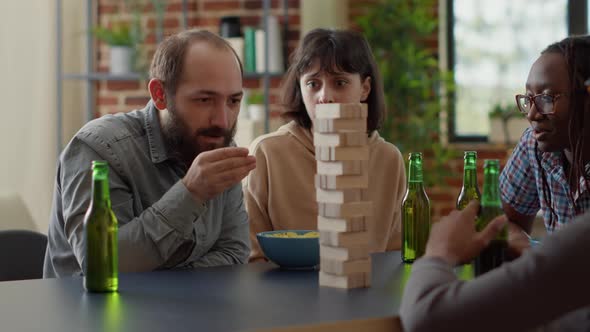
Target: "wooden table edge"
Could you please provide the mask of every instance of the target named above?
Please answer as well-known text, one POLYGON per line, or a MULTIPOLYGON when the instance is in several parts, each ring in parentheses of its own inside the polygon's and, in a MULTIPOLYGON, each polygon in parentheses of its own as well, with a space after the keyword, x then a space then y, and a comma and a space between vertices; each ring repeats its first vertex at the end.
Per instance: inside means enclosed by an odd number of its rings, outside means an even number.
POLYGON ((341 321, 304 325, 300 325, 294 326, 252 330, 258 332, 309 332, 313 331, 322 332, 355 332, 359 331, 390 332, 403 332, 403 330, 399 316, 389 316, 387 317, 374 318, 368 319, 346 320, 341 321))

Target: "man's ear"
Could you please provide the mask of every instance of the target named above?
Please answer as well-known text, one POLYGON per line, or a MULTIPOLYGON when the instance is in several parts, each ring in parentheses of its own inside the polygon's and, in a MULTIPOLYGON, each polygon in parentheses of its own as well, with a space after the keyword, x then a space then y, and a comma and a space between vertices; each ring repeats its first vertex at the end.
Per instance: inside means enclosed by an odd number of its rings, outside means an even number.
POLYGON ((167 103, 165 91, 163 85, 161 81, 157 79, 151 79, 148 84, 148 88, 150 93, 151 98, 154 102, 157 109, 162 110, 167 108, 167 103))

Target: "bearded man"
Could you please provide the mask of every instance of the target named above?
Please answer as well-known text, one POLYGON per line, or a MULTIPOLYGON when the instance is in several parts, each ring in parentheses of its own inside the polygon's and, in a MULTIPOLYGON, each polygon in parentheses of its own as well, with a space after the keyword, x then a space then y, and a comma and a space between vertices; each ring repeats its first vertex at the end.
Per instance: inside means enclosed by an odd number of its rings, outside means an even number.
POLYGON ((235 147, 233 140, 242 95, 242 65, 227 41, 208 31, 189 30, 169 37, 158 46, 151 64, 149 87, 151 99, 144 109, 122 114, 107 115, 86 124, 69 143, 60 156, 57 170, 43 277, 60 277, 82 274, 85 258, 83 219, 91 200, 91 161, 104 159, 109 165, 109 179, 112 207, 119 223, 119 272, 137 272, 164 269, 239 264, 247 262, 250 250, 248 218, 243 202, 241 181, 255 166, 255 158, 248 155, 248 149, 235 147))

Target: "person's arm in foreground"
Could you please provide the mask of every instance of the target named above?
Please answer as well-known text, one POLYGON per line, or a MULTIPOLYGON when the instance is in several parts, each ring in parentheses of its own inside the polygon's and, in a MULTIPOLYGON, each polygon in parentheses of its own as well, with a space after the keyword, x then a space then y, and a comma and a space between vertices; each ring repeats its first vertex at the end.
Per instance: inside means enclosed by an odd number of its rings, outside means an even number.
POLYGON ((574 309, 590 304, 590 287, 586 287, 590 276, 590 266, 587 262, 587 253, 590 249, 590 219, 590 213, 583 216, 578 220, 544 241, 542 245, 528 251, 521 257, 471 281, 459 281, 453 271, 453 265, 471 260, 492 240, 506 221, 506 216, 496 218, 480 234, 475 231, 474 221, 479 205, 473 201, 463 212, 454 211, 433 226, 424 257, 418 260, 413 266, 411 278, 406 286, 400 311, 402 323, 406 332, 417 331, 521 331, 526 328, 538 326, 574 309))

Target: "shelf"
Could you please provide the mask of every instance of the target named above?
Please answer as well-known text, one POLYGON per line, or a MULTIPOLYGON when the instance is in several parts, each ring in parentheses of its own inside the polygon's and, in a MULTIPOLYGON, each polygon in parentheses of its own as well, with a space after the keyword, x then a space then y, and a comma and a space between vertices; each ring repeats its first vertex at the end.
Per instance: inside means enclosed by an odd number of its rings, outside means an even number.
MULTIPOLYGON (((63 145, 62 123, 63 115, 63 85, 65 80, 84 82, 86 87, 85 105, 86 121, 92 120, 95 116, 95 92, 96 87, 95 82, 100 81, 143 81, 149 79, 149 74, 144 72, 124 74, 113 74, 106 72, 96 72, 94 39, 91 34, 87 34, 86 41, 86 63, 84 72, 68 73, 63 73, 63 38, 62 19, 64 15, 62 5, 63 0, 55 0, 56 6, 56 49, 56 78, 57 140, 57 152, 62 151, 63 145)), ((243 79, 259 80, 263 81, 259 85, 265 97, 265 106, 268 110, 271 79, 282 78, 285 72, 244 72, 243 79)), ((86 0, 86 14, 84 19, 86 24, 86 31, 91 31, 95 25, 95 20, 97 16, 97 5, 95 0, 86 0)), ((262 28, 266 31, 267 17, 271 14, 272 0, 262 0, 262 28)), ((288 32, 288 18, 289 0, 282 0, 283 12, 283 31, 288 32)), ((182 0, 183 29, 188 28, 188 0, 182 0)), ((264 123, 265 132, 269 132, 270 120, 267 112, 264 123)), ((283 46, 286 53, 287 38, 288 34, 285 33, 283 46)), ((265 38, 264 48, 268 49, 268 38, 265 38)))
MULTIPOLYGON (((68 73, 63 75, 63 79, 68 80, 79 80, 102 81, 128 81, 137 80, 148 79, 148 76, 139 73, 119 74, 104 73, 98 72, 92 73, 68 73)), ((256 79, 265 77, 265 73, 248 72, 244 74, 244 79, 256 79)), ((281 77, 285 74, 282 72, 278 73, 276 72, 274 73, 267 73, 268 77, 274 78, 281 77)))
POLYGON ((95 72, 93 73, 68 73, 63 75, 63 79, 70 80, 80 80, 103 81, 126 81, 146 79, 148 77, 139 73, 117 74, 95 72))
MULTIPOLYGON (((265 74, 266 73, 250 72, 245 72, 244 74, 244 78, 246 79, 250 79, 263 78, 265 75, 265 74)), ((272 78, 277 77, 281 77, 286 73, 282 72, 275 72, 273 73, 267 73, 266 75, 267 75, 272 78)))

